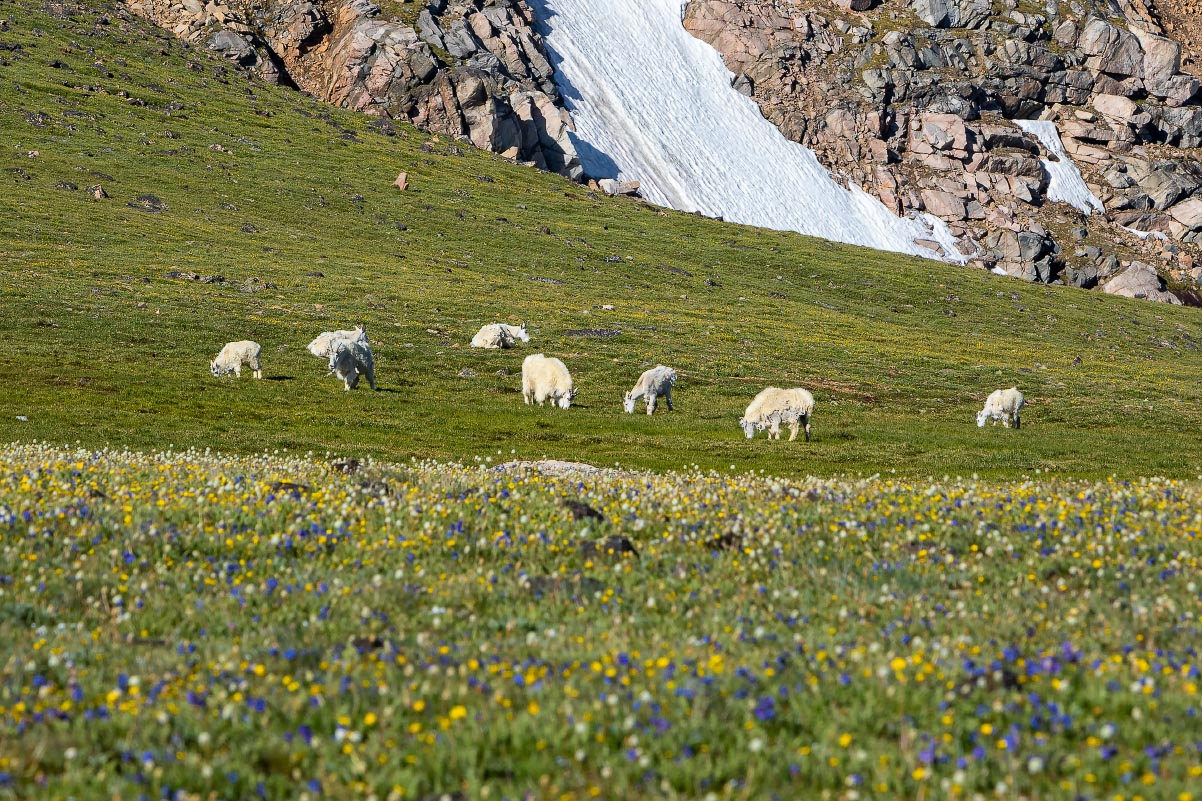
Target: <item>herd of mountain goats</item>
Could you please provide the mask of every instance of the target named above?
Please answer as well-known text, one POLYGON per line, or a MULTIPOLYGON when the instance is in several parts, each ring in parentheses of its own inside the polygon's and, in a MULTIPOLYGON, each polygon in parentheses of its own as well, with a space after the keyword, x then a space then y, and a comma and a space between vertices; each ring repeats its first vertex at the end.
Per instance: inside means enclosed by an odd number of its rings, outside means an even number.
MULTIPOLYGON (((759 391, 738 422, 749 440, 759 431, 767 431, 768 439, 780 439, 782 425, 790 429, 789 441, 794 441, 803 427, 807 443, 811 438, 811 419, 815 403, 811 392, 801 388, 784 389, 769 387, 759 391)), ((320 333, 306 348, 313 356, 328 361, 328 375, 337 376, 347 391, 356 388, 361 377, 365 377, 372 390, 376 389, 373 357, 364 326, 320 333)), ((551 405, 567 410, 578 393, 566 365, 559 359, 535 353, 525 358, 522 368, 522 394, 526 404, 551 405)), ((665 399, 669 411, 673 411, 672 390, 677 378, 676 371, 662 364, 641 373, 631 391, 624 395, 623 406, 625 413, 633 413, 638 399, 644 399, 647 415, 653 415, 659 398, 665 399)), ((217 378, 231 373, 240 378, 243 365, 250 367, 255 378, 262 378, 261 345, 252 341, 245 340, 227 343, 210 365, 211 374, 217 378)), ((1020 413, 1025 403, 1024 395, 1015 387, 993 391, 976 417, 978 428, 991 421, 1016 429, 1020 427, 1020 413)), ((473 348, 506 349, 531 341, 524 323, 518 326, 495 322, 481 327, 470 343, 473 348)))

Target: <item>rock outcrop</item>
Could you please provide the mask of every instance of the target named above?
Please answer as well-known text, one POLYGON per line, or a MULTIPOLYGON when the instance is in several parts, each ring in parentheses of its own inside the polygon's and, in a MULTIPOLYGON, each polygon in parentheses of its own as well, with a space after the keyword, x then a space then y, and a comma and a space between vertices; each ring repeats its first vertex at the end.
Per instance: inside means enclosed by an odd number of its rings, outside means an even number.
MULTIPOLYGON (((1202 274, 1202 0, 1048 0, 1037 9, 1009 0, 689 0, 684 15, 685 28, 720 51, 733 74, 732 87, 751 98, 785 136, 812 149, 833 174, 872 193, 898 215, 929 213, 949 223, 962 253, 975 265, 1034 281, 1124 287, 1140 277, 1132 296, 1167 299, 1172 293, 1147 281, 1147 265, 1173 288, 1198 288, 1202 274)), ((208 47, 267 81, 290 84, 331 103, 414 124, 574 178, 583 172, 568 134, 572 124, 554 84, 553 69, 526 0, 321 0, 125 0, 133 10, 189 41, 208 47)))
POLYGON ((553 71, 525 0, 434 0, 423 7, 405 3, 401 11, 422 8, 411 20, 387 16, 368 0, 125 0, 131 9, 188 41, 210 48, 269 82, 290 84, 328 102, 383 117, 406 119, 427 130, 463 138, 477 146, 578 179, 582 171, 568 133, 572 125, 554 86, 553 71))
POLYGON ((929 212, 949 222, 964 254, 981 266, 1031 280, 1093 286, 1119 273, 1128 262, 1142 263, 1109 284, 1132 296, 1164 300, 1173 296, 1148 280, 1148 269, 1181 286, 1196 286, 1202 274, 1202 200, 1202 94, 1196 36, 1202 25, 1196 0, 1161 0, 1154 9, 1137 0, 1051 0, 1037 13, 1019 9, 1017 0, 872 0, 690 0, 683 21, 688 30, 717 49, 734 75, 733 87, 751 98, 786 136, 814 150, 831 172, 872 192, 898 214, 929 212), (1024 120, 1052 121, 1056 127, 1050 136, 1035 136, 1015 123, 1024 120))

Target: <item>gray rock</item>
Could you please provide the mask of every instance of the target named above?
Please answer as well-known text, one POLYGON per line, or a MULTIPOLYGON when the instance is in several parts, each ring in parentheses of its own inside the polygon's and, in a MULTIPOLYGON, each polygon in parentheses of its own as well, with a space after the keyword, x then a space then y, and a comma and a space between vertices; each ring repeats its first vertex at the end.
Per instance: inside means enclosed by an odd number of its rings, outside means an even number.
POLYGON ((1144 84, 1149 93, 1164 98, 1168 93, 1168 88, 1173 78, 1180 72, 1181 48, 1177 42, 1146 32, 1134 25, 1130 30, 1140 43, 1143 51, 1142 67, 1144 84))
POLYGON ((911 5, 915 12, 922 21, 935 28, 976 28, 988 19, 992 8, 988 0, 912 0, 911 5))
POLYGON ((451 24, 450 30, 444 35, 445 49, 457 58, 467 58, 476 53, 479 48, 473 33, 465 20, 461 19, 451 24))
POLYGON ((1166 108, 1161 113, 1158 125, 1160 131, 1165 137, 1169 144, 1183 148, 1189 148, 1202 147, 1202 108, 1166 108))
POLYGON ((447 49, 440 28, 433 18, 429 8, 424 8, 418 17, 418 29, 422 39, 432 45, 441 49, 447 49))
POLYGON ((249 41, 239 34, 227 29, 223 29, 213 33, 208 42, 208 47, 241 66, 252 66, 258 62, 258 54, 249 41))
POLYGON ((1182 302, 1171 293, 1164 291, 1164 285, 1152 266, 1136 261, 1109 281, 1102 287, 1104 292, 1123 297, 1145 299, 1178 305, 1182 302))
MULTIPOLYGON (((1091 58, 1086 62, 1096 70, 1113 75, 1122 76, 1142 77, 1143 69, 1143 53, 1138 39, 1131 33, 1108 23, 1098 17, 1090 17, 1079 36, 1078 47, 1091 58)), ((1116 94, 1127 94, 1124 92, 1112 92, 1116 94)))
POLYGON ((1051 250, 1052 244, 1050 238, 1031 231, 1026 231, 1018 233, 1018 240, 1019 256, 1023 262, 1036 262, 1051 250))
POLYGON ((1193 197, 1171 207, 1168 212, 1176 221, 1193 231, 1202 230, 1202 197, 1193 197))

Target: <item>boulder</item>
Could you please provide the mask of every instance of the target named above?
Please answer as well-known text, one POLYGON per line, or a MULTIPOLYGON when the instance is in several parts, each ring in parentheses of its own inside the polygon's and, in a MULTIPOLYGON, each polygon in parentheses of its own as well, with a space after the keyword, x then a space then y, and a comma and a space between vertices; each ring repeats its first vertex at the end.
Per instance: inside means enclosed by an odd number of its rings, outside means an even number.
POLYGON ((1193 231, 1202 230, 1202 197, 1193 197, 1169 208, 1168 213, 1181 224, 1193 231))
POLYGON ((964 220, 967 212, 964 200, 952 193, 938 190, 924 189, 920 194, 925 209, 930 213, 945 220, 964 220))
POLYGON ((991 3, 987 0, 912 0, 911 6, 919 18, 928 25, 937 28, 975 28, 988 20, 991 10, 991 3))
POLYGON ((440 49, 446 49, 441 30, 431 14, 429 7, 422 10, 417 19, 419 31, 422 39, 434 46, 440 49))
POLYGON ((1105 116, 1124 122, 1132 118, 1138 112, 1138 105, 1129 98, 1117 95, 1099 94, 1093 97, 1093 108, 1105 116))
POLYGON ((1092 17, 1086 22, 1078 41, 1078 47, 1089 56, 1087 64, 1097 71, 1118 76, 1142 77, 1144 55, 1138 39, 1131 33, 1108 23, 1096 17, 1092 17))
POLYGON ((1158 124, 1159 129, 1169 144, 1183 148, 1189 148, 1202 147, 1202 108, 1194 107, 1190 108, 1167 108, 1162 111, 1158 124))
POLYGON ((1109 294, 1125 297, 1144 299, 1173 304, 1180 305, 1180 300, 1170 293, 1164 291, 1164 285, 1152 266, 1136 260, 1125 270, 1114 277, 1103 286, 1103 291, 1109 294))
POLYGON ((1113 218, 1116 224, 1140 232, 1158 232, 1167 234, 1170 230, 1170 218, 1167 214, 1151 212, 1144 210, 1130 210, 1114 213, 1113 218))
POLYGON ((1139 42, 1143 51, 1142 67, 1144 84, 1149 93, 1159 97, 1165 97, 1171 80, 1180 72, 1181 60, 1181 49, 1179 44, 1169 39, 1146 32, 1134 26, 1130 29, 1139 42))
POLYGON ((1196 104, 1202 101, 1202 81, 1192 75, 1178 74, 1173 76, 1160 86, 1157 93, 1163 98, 1168 106, 1176 108, 1190 104, 1196 104))
POLYGON ((639 190, 641 184, 637 181, 621 181, 605 178, 597 181, 598 187, 605 193, 612 196, 625 195, 635 195, 639 190))
POLYGON ((920 119, 918 129, 913 132, 911 147, 917 152, 950 151, 966 152, 968 147, 968 133, 963 119, 953 114, 924 114, 920 119))
POLYGON ((1046 236, 1033 231, 1023 231, 1018 234, 1018 242, 1019 256, 1022 261, 1034 263, 1042 258, 1053 249, 1054 243, 1046 236))
POLYGON ((208 47, 241 66, 251 66, 258 62, 258 55, 251 43, 244 37, 229 30, 222 29, 216 32, 211 36, 208 42, 208 47))
POLYGON ((473 55, 479 49, 473 33, 465 20, 461 19, 451 24, 450 29, 443 37, 446 49, 450 54, 458 58, 467 58, 473 55))

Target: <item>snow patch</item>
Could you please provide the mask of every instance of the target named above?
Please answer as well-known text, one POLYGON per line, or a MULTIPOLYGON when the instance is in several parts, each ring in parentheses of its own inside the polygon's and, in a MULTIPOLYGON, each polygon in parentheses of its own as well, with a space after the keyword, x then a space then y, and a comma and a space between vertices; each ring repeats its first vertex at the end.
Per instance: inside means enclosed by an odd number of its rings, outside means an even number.
POLYGON ((932 240, 938 243, 944 250, 947 260, 961 264, 967 263, 967 257, 962 254, 958 246, 958 241, 945 221, 931 214, 924 212, 919 215, 929 228, 932 240))
POLYGON ((642 196, 652 203, 750 225, 794 231, 836 241, 932 258, 914 239, 938 240, 952 259, 962 258, 946 225, 934 231, 916 219, 900 219, 860 187, 842 188, 819 162, 812 151, 786 139, 773 124, 764 119, 755 103, 732 88, 732 76, 716 50, 690 35, 682 25, 683 0, 530 0, 555 69, 555 79, 577 129, 572 137, 588 176, 640 181, 642 196))
POLYGON ((1025 132, 1035 137, 1056 160, 1040 159, 1050 178, 1047 197, 1054 202, 1066 202, 1088 215, 1093 211, 1104 212, 1103 204, 1087 187, 1080 172, 1066 152, 1054 122, 1043 120, 1014 120, 1015 124, 1025 132))
POLYGON ((1141 240, 1149 238, 1161 241, 1168 241, 1168 237, 1163 232, 1155 231, 1143 231, 1123 226, 1122 226, 1125 231, 1134 235, 1141 240))

